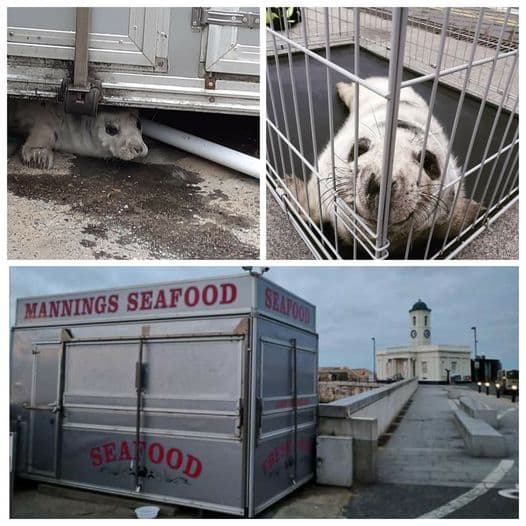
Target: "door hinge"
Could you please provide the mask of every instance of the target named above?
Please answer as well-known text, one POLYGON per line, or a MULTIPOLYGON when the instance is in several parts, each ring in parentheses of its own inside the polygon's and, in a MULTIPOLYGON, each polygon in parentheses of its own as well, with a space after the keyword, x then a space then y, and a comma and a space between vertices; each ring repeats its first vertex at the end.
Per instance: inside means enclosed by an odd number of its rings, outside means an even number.
POLYGON ((192 7, 191 30, 198 33, 205 25, 217 25, 226 26, 245 27, 250 29, 259 28, 260 22, 260 18, 259 13, 255 13, 235 11, 224 11, 201 7, 192 7))

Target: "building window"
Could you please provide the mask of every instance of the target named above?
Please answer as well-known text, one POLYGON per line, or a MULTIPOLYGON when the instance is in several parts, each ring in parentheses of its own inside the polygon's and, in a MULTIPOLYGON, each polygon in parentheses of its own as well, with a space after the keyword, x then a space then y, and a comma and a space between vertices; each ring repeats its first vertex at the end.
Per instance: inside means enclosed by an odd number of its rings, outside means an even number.
POLYGON ((413 326, 416 326, 416 316, 413 316, 413 326))
POLYGON ((457 361, 456 363, 456 361, 452 361, 451 364, 451 371, 452 373, 456 372, 457 361))
POLYGON ((427 372, 427 362, 425 361, 424 360, 421 364, 422 372, 422 374, 427 374, 428 370, 427 372))
POLYGON ((427 321, 428 317, 426 315, 425 317, 425 326, 427 326, 427 321))

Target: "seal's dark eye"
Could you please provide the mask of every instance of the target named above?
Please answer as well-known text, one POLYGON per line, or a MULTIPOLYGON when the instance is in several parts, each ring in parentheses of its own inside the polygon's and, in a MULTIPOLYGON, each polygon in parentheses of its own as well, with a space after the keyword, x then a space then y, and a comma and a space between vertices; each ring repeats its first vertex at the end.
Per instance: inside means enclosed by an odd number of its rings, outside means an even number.
POLYGON ((142 127, 142 125, 140 119, 137 119, 136 124, 137 127, 140 131, 142 127))
MULTIPOLYGON (((370 140, 366 138, 360 138, 358 142, 358 156, 360 156, 365 153, 370 149, 370 144, 371 146, 370 140)), ((349 162, 353 162, 354 160, 355 148, 354 144, 351 148, 348 158, 349 162)))
MULTIPOLYGON (((437 180, 440 176, 440 169, 437 157, 433 153, 428 150, 426 150, 424 154, 423 168, 427 174, 432 180, 437 180)), ((415 154, 415 158, 417 162, 421 161, 422 152, 415 154)))
POLYGON ((109 123, 107 123, 105 129, 107 134, 113 136, 118 134, 119 133, 119 129, 115 126, 109 123))

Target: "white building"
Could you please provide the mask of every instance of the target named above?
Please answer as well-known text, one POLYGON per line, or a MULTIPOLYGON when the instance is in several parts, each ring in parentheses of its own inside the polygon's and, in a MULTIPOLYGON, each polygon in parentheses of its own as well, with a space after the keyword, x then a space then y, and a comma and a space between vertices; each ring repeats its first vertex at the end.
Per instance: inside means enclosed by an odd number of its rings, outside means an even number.
POLYGON ((409 325, 408 330, 409 346, 389 347, 376 352, 376 371, 378 380, 385 380, 395 377, 411 378, 416 376, 420 382, 447 382, 450 377, 460 375, 463 380, 470 376, 471 366, 470 359, 471 351, 469 346, 460 346, 436 344, 431 343, 431 311, 424 302, 419 299, 413 306, 409 312, 409 325))

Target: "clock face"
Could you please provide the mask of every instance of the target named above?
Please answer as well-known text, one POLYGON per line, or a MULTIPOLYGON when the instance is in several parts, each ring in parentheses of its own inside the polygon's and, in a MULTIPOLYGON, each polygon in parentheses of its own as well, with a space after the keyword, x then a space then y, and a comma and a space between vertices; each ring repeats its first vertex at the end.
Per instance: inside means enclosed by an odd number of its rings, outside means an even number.
POLYGON ((424 336, 425 338, 429 338, 431 333, 430 334, 430 330, 426 329, 424 332, 424 336))
POLYGON ((417 334, 417 331, 416 330, 412 330, 410 334, 413 339, 416 338, 417 334))

